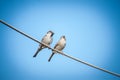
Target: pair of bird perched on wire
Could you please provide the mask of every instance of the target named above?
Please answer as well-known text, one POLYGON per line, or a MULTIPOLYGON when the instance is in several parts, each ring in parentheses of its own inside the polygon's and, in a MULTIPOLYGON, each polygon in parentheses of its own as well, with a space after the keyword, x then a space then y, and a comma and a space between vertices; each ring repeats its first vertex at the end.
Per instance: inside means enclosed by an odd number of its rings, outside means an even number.
MULTIPOLYGON (((54 38, 52 38, 54 34, 52 31, 48 31, 46 35, 42 38, 41 42, 42 42, 48 45, 49 47, 51 43, 52 43, 53 39, 54 38)), ((66 40, 65 36, 61 36, 61 37, 57 43, 54 47, 54 49, 61 51, 63 50, 66 45, 66 40)), ((39 44, 39 47, 36 52, 33 56, 34 57, 36 57, 39 52, 43 49, 47 47, 41 44, 39 44)), ((52 53, 48 60, 50 63, 50 61, 55 53, 58 53, 56 51, 52 51, 52 53)))

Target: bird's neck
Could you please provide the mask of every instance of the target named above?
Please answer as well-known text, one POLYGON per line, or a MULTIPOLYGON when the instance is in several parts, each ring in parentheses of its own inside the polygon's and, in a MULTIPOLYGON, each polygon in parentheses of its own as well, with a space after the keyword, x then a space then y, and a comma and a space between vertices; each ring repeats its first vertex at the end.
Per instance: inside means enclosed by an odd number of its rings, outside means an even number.
POLYGON ((47 36, 51 36, 51 34, 47 34, 47 36))

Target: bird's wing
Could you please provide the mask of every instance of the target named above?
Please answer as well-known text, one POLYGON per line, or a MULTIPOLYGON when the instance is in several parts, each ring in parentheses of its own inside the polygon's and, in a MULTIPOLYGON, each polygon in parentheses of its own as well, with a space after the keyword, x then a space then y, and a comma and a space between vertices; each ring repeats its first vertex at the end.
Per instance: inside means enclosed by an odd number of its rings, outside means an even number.
POLYGON ((41 42, 42 42, 46 39, 44 38, 48 35, 46 35, 42 38, 41 42))
POLYGON ((55 50, 58 45, 59 47, 59 43, 57 43, 54 47, 55 50))
MULTIPOLYGON (((46 35, 42 38, 41 42, 44 42, 46 35)), ((41 47, 44 45, 40 44, 38 45, 41 47)))
POLYGON ((63 48, 60 50, 63 50, 65 48, 66 44, 67 43, 65 43, 63 48))

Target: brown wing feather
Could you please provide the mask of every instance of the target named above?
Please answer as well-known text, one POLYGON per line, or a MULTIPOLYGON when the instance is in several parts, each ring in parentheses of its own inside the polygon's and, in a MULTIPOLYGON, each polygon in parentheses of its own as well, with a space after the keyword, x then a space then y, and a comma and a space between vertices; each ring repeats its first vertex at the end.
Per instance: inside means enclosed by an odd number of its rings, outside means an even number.
POLYGON ((65 48, 66 44, 64 44, 64 47, 60 50, 63 50, 65 48))
POLYGON ((54 47, 54 49, 60 44, 57 43, 54 47))

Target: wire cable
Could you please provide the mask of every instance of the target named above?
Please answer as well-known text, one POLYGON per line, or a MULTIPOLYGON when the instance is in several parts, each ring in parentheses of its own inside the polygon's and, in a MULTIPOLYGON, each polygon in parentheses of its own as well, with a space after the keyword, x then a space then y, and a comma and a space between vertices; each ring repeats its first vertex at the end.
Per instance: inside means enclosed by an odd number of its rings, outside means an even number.
POLYGON ((113 72, 110 71, 99 67, 95 66, 94 65, 79 59, 73 57, 65 53, 63 53, 63 52, 52 48, 46 44, 39 41, 30 36, 19 30, 15 28, 9 24, 5 22, 2 20, 0 20, 1 23, 14 30, 28 38, 36 42, 45 46, 50 49, 55 51, 62 55, 67 57, 71 59, 84 64, 91 67, 99 70, 107 73, 120 78, 120 74, 113 72))

